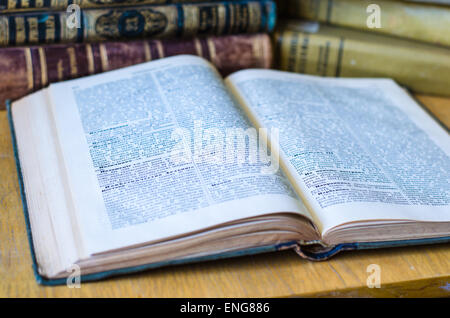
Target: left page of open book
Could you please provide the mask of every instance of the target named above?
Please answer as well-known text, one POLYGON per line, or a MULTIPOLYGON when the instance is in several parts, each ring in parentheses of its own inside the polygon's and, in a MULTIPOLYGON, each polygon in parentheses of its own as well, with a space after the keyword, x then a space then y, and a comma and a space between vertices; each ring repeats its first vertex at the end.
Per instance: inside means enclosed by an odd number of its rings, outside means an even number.
POLYGON ((290 212, 311 217, 281 172, 275 169, 267 169, 274 163, 238 159, 249 158, 250 136, 243 152, 236 147, 238 138, 227 139, 229 133, 233 136, 243 131, 252 136, 250 124, 215 69, 203 59, 191 56, 178 56, 89 77, 52 85, 49 89, 49 101, 67 178, 69 196, 74 205, 76 223, 85 251, 89 255, 128 246, 164 240, 234 220, 278 212, 290 212))

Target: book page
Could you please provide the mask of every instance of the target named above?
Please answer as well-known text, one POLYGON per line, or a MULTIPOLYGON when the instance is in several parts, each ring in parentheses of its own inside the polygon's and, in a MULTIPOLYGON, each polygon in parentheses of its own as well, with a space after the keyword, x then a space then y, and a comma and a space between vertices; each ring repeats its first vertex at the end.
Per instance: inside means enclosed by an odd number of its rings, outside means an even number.
POLYGON ((90 254, 132 245, 161 240, 238 219, 277 212, 290 212, 310 216, 280 170, 269 170, 276 163, 245 160, 248 150, 236 151, 229 161, 223 161, 230 152, 222 147, 238 144, 237 139, 226 139, 231 129, 248 132, 251 126, 238 104, 227 90, 217 71, 205 60, 191 56, 179 56, 49 86, 53 112, 71 193, 82 238, 90 254))
POLYGON ((296 189, 310 208, 322 233, 343 223, 368 220, 380 220, 391 221, 400 220, 450 222, 450 139, 448 133, 436 122, 402 89, 389 79, 338 79, 322 78, 276 71, 247 70, 238 72, 227 78, 226 82, 248 106, 257 127, 279 127, 280 158, 296 189))
POLYGON ((24 206, 25 217, 29 220, 32 233, 32 239, 39 273, 48 276, 56 273, 62 268, 68 267, 74 263, 83 252, 77 242, 76 234, 72 229, 72 221, 70 217, 70 204, 65 194, 64 182, 61 177, 62 172, 55 140, 55 134, 48 106, 48 92, 46 88, 14 102, 11 109, 18 157, 20 162, 19 175, 23 183, 25 199, 24 206), (45 172, 45 178, 41 178, 45 172))

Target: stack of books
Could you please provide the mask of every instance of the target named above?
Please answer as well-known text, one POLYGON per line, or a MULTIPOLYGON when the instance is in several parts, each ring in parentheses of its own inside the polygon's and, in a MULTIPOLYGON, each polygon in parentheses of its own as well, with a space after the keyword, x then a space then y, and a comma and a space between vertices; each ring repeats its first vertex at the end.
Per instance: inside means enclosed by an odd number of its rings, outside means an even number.
POLYGON ((6 100, 15 100, 52 83, 111 70, 177 54, 192 54, 204 57, 213 63, 223 75, 248 67, 265 68, 271 67, 272 53, 270 38, 266 33, 274 28, 276 17, 275 3, 269 0, 229 1, 205 0, 74 0, 53 0, 37 1, 15 0, 0 0, 0 101, 0 108, 4 106, 6 100))
POLYGON ((342 77, 390 77, 414 92, 450 96, 450 5, 448 1, 354 0, 284 0, 279 2, 280 20, 279 27, 275 35, 278 67, 283 70, 316 75, 342 77))

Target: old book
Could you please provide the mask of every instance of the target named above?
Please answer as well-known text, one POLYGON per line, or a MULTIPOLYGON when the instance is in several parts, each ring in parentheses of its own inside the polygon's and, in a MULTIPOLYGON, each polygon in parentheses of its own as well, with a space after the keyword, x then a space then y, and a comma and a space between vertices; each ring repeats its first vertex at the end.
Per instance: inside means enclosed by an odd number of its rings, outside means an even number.
POLYGON ((274 27, 276 16, 274 2, 267 0, 253 1, 234 1, 190 4, 152 5, 131 7, 82 9, 79 16, 67 13, 66 11, 46 12, 23 12, 0 15, 0 46, 43 43, 95 42, 121 39, 144 38, 174 38, 191 37, 199 35, 219 35, 243 33, 254 33, 271 31, 274 27))
POLYGON ((52 83, 107 71, 156 59, 181 54, 192 54, 204 57, 213 63, 223 76, 244 68, 270 68, 272 60, 272 50, 270 38, 267 34, 245 35, 212 36, 192 39, 170 40, 139 40, 123 42, 118 42, 59 44, 29 47, 12 47, 0 49, 0 103, 0 109, 4 108, 6 99, 15 100, 52 83))
POLYGON ((281 7, 280 10, 283 15, 293 18, 301 18, 335 25, 355 28, 370 32, 392 35, 444 46, 450 46, 450 8, 443 6, 433 6, 422 4, 399 1, 379 0, 375 2, 370 0, 287 0, 279 2, 281 7), (379 6, 380 10, 380 24, 378 28, 373 22, 376 22, 373 8, 369 8, 370 4, 375 4, 379 6))
POLYGON ((282 24, 274 35, 277 66, 276 67, 283 70, 314 75, 342 77, 390 77, 415 92, 450 96, 450 49, 388 36, 360 31, 347 28, 342 28, 314 23, 291 20, 282 24))
POLYGON ((21 11, 58 10, 65 10, 72 4, 76 4, 80 9, 91 8, 112 7, 121 6, 144 5, 156 5, 178 3, 188 3, 211 2, 218 2, 222 0, 73 0, 54 0, 40 1, 18 0, 0 0, 0 13, 5 13, 21 11))
POLYGON ((390 79, 344 79, 324 78, 270 70, 241 70, 224 79, 210 63, 200 57, 180 55, 74 80, 54 84, 13 103, 9 109, 25 210, 29 222, 38 280, 48 284, 64 283, 73 269, 78 269, 82 280, 99 279, 108 276, 166 265, 288 248, 294 248, 302 256, 312 259, 326 259, 340 250, 450 241, 450 138, 447 132, 401 88, 390 79))
POLYGON ((445 5, 450 6, 450 0, 402 0, 404 1, 420 3, 428 4, 445 5))

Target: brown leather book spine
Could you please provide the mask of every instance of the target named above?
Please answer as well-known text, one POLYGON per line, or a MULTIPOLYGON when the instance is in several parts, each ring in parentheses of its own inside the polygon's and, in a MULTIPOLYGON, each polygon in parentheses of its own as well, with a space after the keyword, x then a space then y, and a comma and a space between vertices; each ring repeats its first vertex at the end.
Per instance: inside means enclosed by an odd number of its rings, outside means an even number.
POLYGON ((12 47, 0 49, 0 109, 4 109, 6 99, 15 100, 52 83, 103 72, 165 57, 182 54, 191 54, 203 57, 213 63, 224 76, 241 69, 248 68, 270 68, 272 59, 272 50, 269 36, 265 34, 255 34, 253 35, 244 35, 216 36, 186 40, 144 40, 124 42, 117 42, 66 44, 62 44, 28 47, 12 47))

